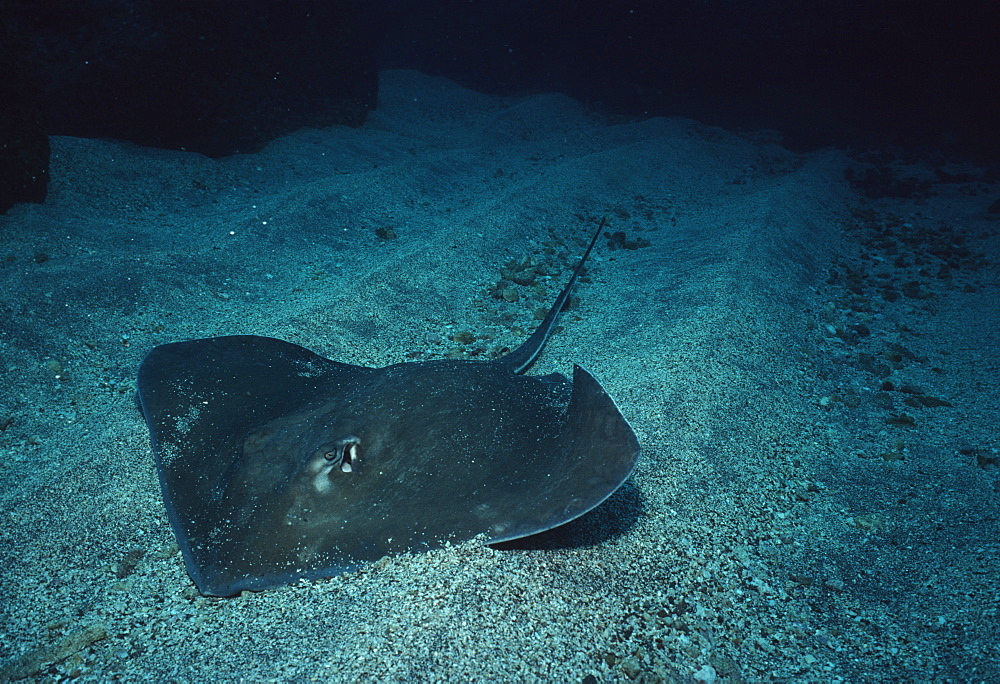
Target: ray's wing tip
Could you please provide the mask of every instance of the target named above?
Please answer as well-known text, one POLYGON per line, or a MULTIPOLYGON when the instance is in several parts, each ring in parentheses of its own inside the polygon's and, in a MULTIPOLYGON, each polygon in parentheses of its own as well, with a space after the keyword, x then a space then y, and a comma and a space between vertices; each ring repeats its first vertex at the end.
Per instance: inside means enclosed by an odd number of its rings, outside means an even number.
POLYGON ((593 375, 580 365, 574 363, 573 378, 573 390, 567 414, 569 431, 588 446, 589 455, 593 458, 599 458, 602 471, 617 481, 609 494, 622 485, 634 472, 641 449, 634 431, 614 400, 593 375))

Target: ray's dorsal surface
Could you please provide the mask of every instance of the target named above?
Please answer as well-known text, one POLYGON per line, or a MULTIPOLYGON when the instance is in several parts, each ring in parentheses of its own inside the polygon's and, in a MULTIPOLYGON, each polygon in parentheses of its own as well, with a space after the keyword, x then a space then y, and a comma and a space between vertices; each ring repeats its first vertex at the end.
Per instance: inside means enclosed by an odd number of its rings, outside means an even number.
POLYGON ((328 360, 300 346, 274 338, 244 335, 176 342, 154 348, 141 363, 138 381, 140 403, 149 429, 166 508, 191 577, 204 595, 227 596, 284 585, 301 578, 332 577, 390 553, 418 551, 484 534, 490 543, 515 539, 563 525, 599 505, 631 475, 639 453, 637 438, 613 401, 588 371, 574 365, 572 381, 558 373, 544 376, 519 375, 538 357, 604 225, 603 218, 581 261, 539 328, 510 355, 491 361, 439 360, 370 368, 328 360))

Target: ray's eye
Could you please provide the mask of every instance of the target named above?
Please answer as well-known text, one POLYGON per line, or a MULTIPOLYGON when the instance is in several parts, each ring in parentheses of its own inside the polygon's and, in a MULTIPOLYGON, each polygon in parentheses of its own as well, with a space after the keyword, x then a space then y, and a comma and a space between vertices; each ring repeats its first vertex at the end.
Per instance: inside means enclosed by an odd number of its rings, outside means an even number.
POLYGON ((359 468, 361 453, 361 444, 360 439, 354 436, 348 436, 324 447, 323 457, 329 467, 336 468, 345 473, 356 472, 359 468))
POLYGON ((362 455, 360 438, 352 435, 320 445, 310 456, 306 469, 317 492, 324 494, 334 491, 334 484, 338 479, 340 473, 349 474, 356 474, 360 472, 362 455))

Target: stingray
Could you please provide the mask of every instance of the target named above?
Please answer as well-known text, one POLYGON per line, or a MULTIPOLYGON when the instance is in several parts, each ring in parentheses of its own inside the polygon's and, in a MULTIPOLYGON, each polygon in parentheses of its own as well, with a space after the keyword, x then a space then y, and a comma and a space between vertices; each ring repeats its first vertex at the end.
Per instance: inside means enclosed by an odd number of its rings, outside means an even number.
POLYGON ((588 371, 574 364, 572 382, 560 373, 538 376, 522 375, 542 350, 604 225, 603 218, 572 276, 537 329, 515 350, 494 360, 431 360, 371 368, 330 360, 291 342, 244 334, 157 345, 142 361, 138 378, 139 402, 149 430, 166 509, 189 573, 202 595, 225 596, 342 574, 390 554, 416 552, 481 536, 489 543, 512 540, 549 530, 583 515, 606 500, 632 473, 639 453, 637 437, 615 403, 588 371))

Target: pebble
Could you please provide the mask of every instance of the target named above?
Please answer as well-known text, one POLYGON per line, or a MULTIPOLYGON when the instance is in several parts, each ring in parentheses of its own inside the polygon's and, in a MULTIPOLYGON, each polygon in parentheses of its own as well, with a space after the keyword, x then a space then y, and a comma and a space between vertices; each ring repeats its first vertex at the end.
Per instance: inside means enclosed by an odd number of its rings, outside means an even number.
POLYGON ((631 679, 636 679, 642 670, 638 661, 635 657, 629 657, 623 661, 621 667, 623 672, 631 679))
POLYGON ((718 679, 716 670, 710 665, 706 664, 691 676, 695 683, 702 684, 715 684, 718 679))

